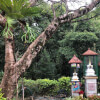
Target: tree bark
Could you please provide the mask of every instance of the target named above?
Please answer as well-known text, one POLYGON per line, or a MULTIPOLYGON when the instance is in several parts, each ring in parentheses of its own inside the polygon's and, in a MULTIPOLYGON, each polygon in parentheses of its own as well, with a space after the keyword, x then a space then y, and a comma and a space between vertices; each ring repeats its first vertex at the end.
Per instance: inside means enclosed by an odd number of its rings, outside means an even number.
MULTIPOLYGON (((6 97, 10 100, 13 96, 14 91, 16 87, 16 83, 19 78, 22 73, 26 71, 30 66, 32 62, 32 61, 36 56, 41 49, 45 44, 48 39, 56 32, 60 25, 66 22, 70 22, 70 21, 83 15, 86 14, 93 9, 96 5, 100 3, 100 0, 96 0, 93 2, 88 6, 84 9, 82 10, 78 9, 76 10, 71 14, 65 14, 59 17, 54 19, 51 23, 45 30, 45 31, 40 34, 40 36, 38 36, 36 40, 32 43, 30 45, 27 49, 23 56, 22 57, 18 62, 15 62, 14 53, 14 41, 13 37, 11 37, 5 38, 5 59, 4 74, 1 84, 1 86, 0 86, 2 89, 5 97, 6 97), (17 76, 16 74, 17 71, 17 76)), ((0 17, 0 23, 3 27, 5 25, 6 21, 6 20, 1 14, 0 17)))
POLYGON ((8 94, 10 99, 12 96, 13 95, 9 95, 14 93, 14 89, 13 89, 15 86, 15 82, 13 78, 12 79, 12 75, 16 74, 15 73, 15 69, 14 66, 15 62, 14 53, 14 42, 13 37, 8 36, 10 37, 6 38, 5 39, 5 62, 4 71, 4 75, 2 79, 1 86, 5 97, 8 97, 8 94))

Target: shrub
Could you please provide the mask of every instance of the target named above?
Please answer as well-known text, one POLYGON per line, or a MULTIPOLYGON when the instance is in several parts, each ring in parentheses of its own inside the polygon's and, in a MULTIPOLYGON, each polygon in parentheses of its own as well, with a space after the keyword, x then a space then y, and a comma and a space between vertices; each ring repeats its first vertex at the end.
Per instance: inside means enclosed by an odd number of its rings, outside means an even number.
POLYGON ((39 90, 39 94, 46 95, 52 95, 56 94, 56 93, 58 90, 58 82, 55 80, 43 79, 40 79, 36 80, 36 81, 38 85, 39 90))
POLYGON ((71 97, 64 99, 67 100, 88 100, 88 98, 83 98, 79 96, 77 97, 71 98, 71 97))
MULTIPOLYGON (((25 96, 25 97, 32 96, 35 90, 35 93, 37 91, 36 87, 37 88, 36 84, 34 80, 29 80, 31 79, 27 80, 24 78, 24 86, 25 90, 24 88, 25 96)), ((22 96, 22 82, 21 81, 23 80, 19 80, 19 96, 22 96)))
MULTIPOLYGON (((33 95, 31 94, 42 95, 57 95, 58 91, 62 89, 65 89, 67 92, 67 94, 70 94, 70 87, 71 89, 70 84, 70 78, 68 77, 62 77, 58 79, 58 82, 57 80, 43 79, 32 80, 28 80, 24 79, 24 87, 27 87, 25 89, 31 90, 29 91, 33 93, 29 93, 30 96, 30 94, 33 95)), ((20 84, 19 83, 20 89, 21 92, 21 83, 21 82, 19 82, 20 84)), ((19 93, 23 94, 22 93, 22 92, 19 93)))
POLYGON ((71 86, 70 77, 62 77, 58 79, 59 84, 59 88, 60 90, 65 89, 67 92, 67 96, 70 96, 71 92, 71 86))

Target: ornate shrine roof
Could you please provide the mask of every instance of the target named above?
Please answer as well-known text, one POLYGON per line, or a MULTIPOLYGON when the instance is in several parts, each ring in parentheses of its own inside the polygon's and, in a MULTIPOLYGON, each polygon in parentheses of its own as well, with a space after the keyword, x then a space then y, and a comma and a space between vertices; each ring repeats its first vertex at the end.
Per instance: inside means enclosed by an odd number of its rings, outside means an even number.
POLYGON ((88 55, 86 56, 93 55, 99 55, 97 53, 91 50, 90 49, 89 47, 88 50, 81 55, 88 55))
POLYGON ((72 64, 73 63, 77 63, 78 64, 83 62, 78 58, 77 58, 75 54, 70 61, 68 63, 72 64))

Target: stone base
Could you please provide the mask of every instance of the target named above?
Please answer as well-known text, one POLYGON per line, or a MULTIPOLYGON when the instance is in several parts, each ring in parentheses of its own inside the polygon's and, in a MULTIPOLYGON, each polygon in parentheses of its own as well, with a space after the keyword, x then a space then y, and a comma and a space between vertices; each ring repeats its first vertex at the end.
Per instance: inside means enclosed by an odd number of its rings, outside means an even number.
POLYGON ((72 93, 72 97, 76 97, 79 96, 79 93, 72 93))
POLYGON ((95 76, 86 76, 85 79, 85 94, 87 97, 93 95, 97 95, 97 78, 99 77, 95 76))

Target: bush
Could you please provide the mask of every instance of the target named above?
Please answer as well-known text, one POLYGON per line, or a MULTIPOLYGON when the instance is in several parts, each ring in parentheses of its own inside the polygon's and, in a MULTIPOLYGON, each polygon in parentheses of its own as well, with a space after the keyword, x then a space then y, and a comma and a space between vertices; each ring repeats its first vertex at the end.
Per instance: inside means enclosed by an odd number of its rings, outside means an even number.
POLYGON ((43 79, 40 79, 36 80, 38 85, 39 93, 39 94, 44 95, 53 95, 57 93, 58 89, 58 82, 55 80, 43 79))
POLYGON ((67 100, 90 100, 87 98, 83 98, 79 96, 77 97, 71 98, 71 97, 64 99, 67 100))
MULTIPOLYGON (((25 94, 28 96, 33 94, 40 95, 57 95, 58 91, 63 89, 66 90, 68 95, 70 94, 70 88, 71 90, 70 83, 70 78, 68 77, 61 77, 63 78, 59 78, 57 82, 57 80, 43 79, 38 79, 34 81, 35 80, 28 80, 24 79, 24 87, 26 87, 25 90, 27 89, 31 92, 27 94, 29 94, 30 95, 25 94)), ((20 84, 19 83, 20 89, 20 91, 21 91, 21 82, 19 82, 20 84)), ((21 92, 19 92, 21 93, 23 92, 21 92)))
POLYGON ((71 92, 71 88, 70 77, 62 77, 58 79, 59 87, 60 90, 62 90, 62 89, 67 91, 67 96, 70 96, 71 92))
MULTIPOLYGON (((43 79, 39 79, 35 81, 33 80, 28 80, 24 79, 24 87, 31 91, 32 93, 32 94, 36 95, 34 94, 39 95, 52 95, 57 93, 55 92, 59 90, 57 90, 58 88, 58 82, 55 80, 43 79)), ((21 84, 19 84, 19 87, 21 88, 21 84)), ((31 94, 27 95, 28 96, 31 94)), ((19 83, 21 83, 20 81, 19 83)), ((20 93, 21 93, 21 92, 20 91, 20 93)), ((20 90, 21 90, 21 89, 20 89, 20 90)))
POLYGON ((67 88, 71 86, 70 79, 70 77, 62 77, 58 79, 59 84, 59 88, 62 89, 68 90, 70 88, 67 88))
MULTIPOLYGON (((38 86, 35 86, 35 81, 33 80, 26 80, 24 77, 24 89, 25 97, 32 96, 34 91, 36 91, 36 88, 34 88, 38 86)), ((21 81, 23 80, 19 80, 19 96, 22 96, 22 82, 21 81)), ((16 94, 16 91, 15 92, 16 94)))

